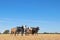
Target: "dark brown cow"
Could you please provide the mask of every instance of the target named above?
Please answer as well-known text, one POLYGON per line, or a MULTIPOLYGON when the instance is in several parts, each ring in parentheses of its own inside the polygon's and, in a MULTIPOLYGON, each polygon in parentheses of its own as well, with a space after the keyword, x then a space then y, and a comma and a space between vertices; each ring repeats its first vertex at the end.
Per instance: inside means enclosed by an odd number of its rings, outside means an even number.
POLYGON ((39 28, 40 27, 35 27, 37 28, 32 28, 32 34, 38 34, 39 28))

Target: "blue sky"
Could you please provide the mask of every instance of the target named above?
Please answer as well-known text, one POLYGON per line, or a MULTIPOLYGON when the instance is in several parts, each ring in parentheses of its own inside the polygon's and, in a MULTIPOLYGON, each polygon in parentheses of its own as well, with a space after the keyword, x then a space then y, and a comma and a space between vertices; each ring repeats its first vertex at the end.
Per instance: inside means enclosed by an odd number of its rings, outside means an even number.
POLYGON ((39 26, 40 28, 39 32, 60 32, 60 0, 0 0, 0 32, 2 32, 7 29, 12 29, 10 28, 18 26, 21 25, 19 26, 24 25, 31 26, 36 27, 34 26, 39 26))

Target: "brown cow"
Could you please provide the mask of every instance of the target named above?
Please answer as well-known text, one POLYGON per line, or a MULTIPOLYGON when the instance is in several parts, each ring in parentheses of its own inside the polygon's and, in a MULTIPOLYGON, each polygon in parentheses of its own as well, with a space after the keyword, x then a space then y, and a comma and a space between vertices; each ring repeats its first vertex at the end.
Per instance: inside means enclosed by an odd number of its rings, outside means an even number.
POLYGON ((32 28, 30 27, 28 28, 26 28, 25 33, 25 35, 32 34, 32 28))
POLYGON ((21 33, 22 37, 24 33, 24 26, 19 27, 21 26, 17 26, 16 28, 12 28, 11 30, 11 34, 16 34, 14 35, 21 33))
POLYGON ((35 27, 31 28, 33 27, 28 27, 30 28, 27 28, 25 32, 26 32, 26 36, 28 34, 33 34, 31 35, 36 34, 37 34, 39 29, 39 27, 33 28, 35 27))
POLYGON ((16 34, 16 30, 18 30, 16 28, 12 28, 11 30, 11 34, 16 34))

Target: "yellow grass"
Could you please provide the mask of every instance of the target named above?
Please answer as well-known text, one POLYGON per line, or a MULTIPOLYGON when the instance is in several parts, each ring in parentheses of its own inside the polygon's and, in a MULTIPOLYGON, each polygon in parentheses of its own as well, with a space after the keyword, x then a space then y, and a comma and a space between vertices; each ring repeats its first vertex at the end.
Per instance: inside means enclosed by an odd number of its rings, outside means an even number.
POLYGON ((0 40, 60 40, 60 34, 42 34, 34 35, 32 36, 33 35, 25 36, 26 35, 22 36, 20 35, 16 36, 8 34, 0 34, 0 40))

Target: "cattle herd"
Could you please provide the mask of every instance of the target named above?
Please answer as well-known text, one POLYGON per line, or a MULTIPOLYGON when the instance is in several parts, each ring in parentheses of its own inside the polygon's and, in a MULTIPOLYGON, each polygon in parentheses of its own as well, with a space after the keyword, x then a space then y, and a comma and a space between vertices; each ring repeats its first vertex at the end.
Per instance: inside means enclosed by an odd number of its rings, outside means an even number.
POLYGON ((22 37, 24 35, 22 34, 29 35, 27 34, 32 34, 33 35, 38 33, 39 29, 39 27, 27 27, 26 25, 24 26, 19 27, 21 26, 19 26, 15 28, 11 28, 11 34, 15 34, 14 35, 21 33, 22 37))

